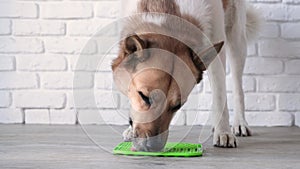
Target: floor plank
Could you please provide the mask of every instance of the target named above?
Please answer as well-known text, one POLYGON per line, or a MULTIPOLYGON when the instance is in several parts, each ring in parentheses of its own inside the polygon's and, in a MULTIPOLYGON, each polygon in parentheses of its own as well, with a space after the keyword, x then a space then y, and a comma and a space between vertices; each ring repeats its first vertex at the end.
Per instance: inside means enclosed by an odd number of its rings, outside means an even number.
MULTIPOLYGON (((123 140, 121 138, 121 133, 125 126, 94 126, 34 125, 0 125, 0 168, 27 168, 33 169, 37 168, 50 169, 56 169, 99 168, 103 169, 108 168, 128 168, 132 169, 151 168, 166 168, 170 169, 185 168, 203 168, 208 169, 213 168, 222 169, 233 168, 252 169, 256 168, 269 169, 287 169, 300 168, 300 128, 294 127, 253 128, 254 132, 254 136, 246 138, 239 138, 239 147, 234 149, 217 148, 213 147, 211 138, 204 144, 205 152, 203 157, 191 158, 173 158, 151 157, 139 157, 117 156, 111 154, 113 147, 123 140)), ((202 133, 202 139, 209 136, 209 130, 198 126, 190 127, 187 126, 183 127, 171 127, 169 140, 174 141, 197 142, 200 133, 202 133)))

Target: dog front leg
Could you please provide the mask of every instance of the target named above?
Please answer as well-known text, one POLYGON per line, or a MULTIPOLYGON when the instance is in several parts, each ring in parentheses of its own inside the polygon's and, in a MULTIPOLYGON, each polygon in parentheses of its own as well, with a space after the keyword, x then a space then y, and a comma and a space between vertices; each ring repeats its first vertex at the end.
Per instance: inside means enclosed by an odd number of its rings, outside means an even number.
POLYGON ((233 133, 237 136, 251 136, 252 134, 245 117, 245 112, 244 93, 242 85, 242 81, 243 71, 245 63, 247 52, 247 45, 246 38, 241 32, 241 36, 237 36, 231 35, 233 36, 231 41, 228 45, 227 50, 230 63, 230 65, 232 76, 233 89, 234 99, 234 109, 235 113, 233 126, 232 129, 233 133), (240 46, 237 49, 236 46, 240 46))
POLYGON ((131 118, 129 116, 129 124, 130 124, 128 128, 122 133, 123 139, 125 142, 129 142, 132 141, 133 136, 133 132, 132 123, 133 123, 131 118))
POLYGON ((236 138, 232 133, 230 129, 229 120, 229 115, 227 106, 226 87, 226 77, 224 65, 225 65, 225 54, 224 49, 223 49, 220 54, 220 58, 216 58, 212 63, 208 69, 208 73, 213 96, 212 111, 213 123, 214 131, 213 142, 214 146, 219 147, 235 147, 237 146, 237 142, 236 138))

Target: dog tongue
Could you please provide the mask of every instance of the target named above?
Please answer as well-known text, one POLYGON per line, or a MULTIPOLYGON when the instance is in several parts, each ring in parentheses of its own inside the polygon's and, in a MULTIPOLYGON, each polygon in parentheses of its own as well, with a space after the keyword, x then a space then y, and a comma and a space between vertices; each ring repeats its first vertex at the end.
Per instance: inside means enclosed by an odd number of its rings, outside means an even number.
POLYGON ((131 151, 136 151, 136 148, 132 147, 131 146, 131 151))

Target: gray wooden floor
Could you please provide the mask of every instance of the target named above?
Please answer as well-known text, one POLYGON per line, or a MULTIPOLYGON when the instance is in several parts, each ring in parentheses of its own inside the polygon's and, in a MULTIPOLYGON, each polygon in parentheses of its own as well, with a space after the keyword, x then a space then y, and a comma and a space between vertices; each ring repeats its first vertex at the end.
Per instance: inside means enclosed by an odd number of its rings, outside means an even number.
MULTIPOLYGON (((138 157, 118 156, 110 154, 115 145, 122 141, 120 134, 125 127, 107 126, 59 126, 37 125, 0 125, 0 168, 23 168, 34 169, 38 168, 45 169, 78 169, 84 168, 88 169, 95 168, 108 169, 115 168, 121 169, 126 168, 134 169, 149 168, 166 168, 170 169, 185 168, 198 168, 209 169, 213 168, 220 169, 232 168, 251 169, 259 168, 264 169, 300 169, 300 128, 253 128, 255 133, 253 137, 245 138, 239 138, 239 148, 231 149, 216 148, 211 145, 211 140, 204 144, 205 152, 203 157, 189 158, 138 157)), ((199 127, 172 127, 170 137, 170 141, 180 141, 197 142, 200 131, 207 132, 199 127)))

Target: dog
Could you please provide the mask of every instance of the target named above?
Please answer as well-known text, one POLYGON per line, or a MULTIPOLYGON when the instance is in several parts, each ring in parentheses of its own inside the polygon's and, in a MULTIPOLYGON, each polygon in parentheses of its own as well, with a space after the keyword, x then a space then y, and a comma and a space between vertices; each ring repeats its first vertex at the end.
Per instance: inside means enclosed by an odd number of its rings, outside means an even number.
POLYGON ((251 131, 245 118, 244 94, 242 86, 242 76, 247 54, 247 42, 255 37, 259 30, 260 18, 255 9, 244 0, 130 0, 122 2, 122 16, 129 16, 128 20, 123 22, 118 55, 112 62, 113 78, 118 89, 129 98, 131 105, 129 122, 130 126, 123 134, 125 141, 132 141, 134 151, 161 151, 165 145, 168 137, 168 129, 175 112, 180 109, 187 99, 194 86, 202 80, 203 72, 207 70, 210 79, 213 99, 212 108, 213 145, 217 147, 224 147, 228 148, 237 147, 237 141, 236 136, 251 136, 251 131), (234 99, 234 109, 235 113, 233 126, 230 128, 228 111, 226 98, 225 71, 226 55, 229 61, 232 76, 234 99))

